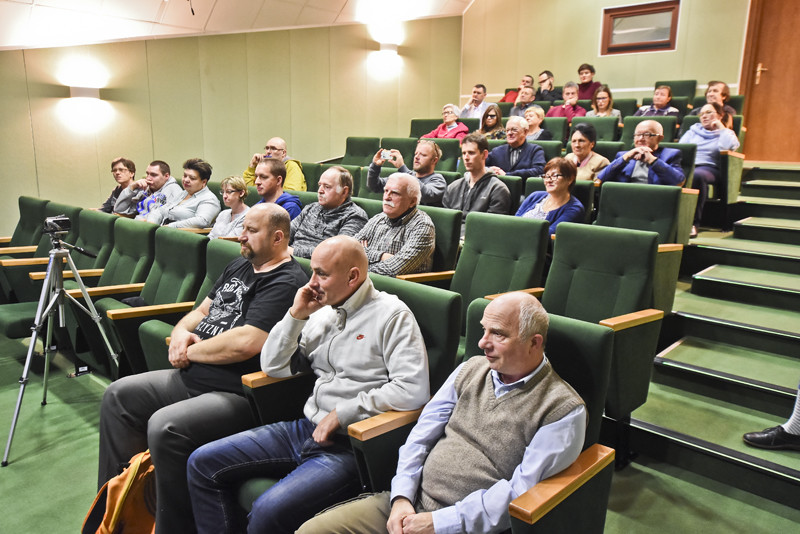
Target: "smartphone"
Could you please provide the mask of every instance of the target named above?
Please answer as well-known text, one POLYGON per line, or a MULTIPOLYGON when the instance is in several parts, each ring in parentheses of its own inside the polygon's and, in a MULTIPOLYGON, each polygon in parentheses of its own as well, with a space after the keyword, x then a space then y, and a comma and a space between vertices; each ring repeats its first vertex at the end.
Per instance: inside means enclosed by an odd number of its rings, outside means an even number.
POLYGON ((390 150, 384 149, 382 149, 381 152, 381 159, 387 160, 391 160, 391 154, 390 150))

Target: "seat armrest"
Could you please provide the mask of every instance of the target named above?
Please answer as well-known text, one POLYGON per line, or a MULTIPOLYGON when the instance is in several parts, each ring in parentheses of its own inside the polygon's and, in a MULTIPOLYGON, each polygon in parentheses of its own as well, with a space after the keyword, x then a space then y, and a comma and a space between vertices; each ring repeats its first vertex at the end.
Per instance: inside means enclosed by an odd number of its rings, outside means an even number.
POLYGON ((280 421, 293 420, 303 417, 303 408, 313 389, 317 376, 313 373, 303 373, 281 378, 271 377, 261 371, 242 376, 243 390, 244 396, 248 399, 252 410, 258 421, 262 424, 268 424, 280 421))
POLYGON ((412 274, 398 275, 397 278, 408 281, 422 283, 453 279, 452 278, 455 272, 454 270, 445 271, 422 273, 416 273, 412 274))
POLYGON ((678 251, 683 251, 683 245, 678 243, 668 243, 666 244, 659 244, 657 252, 660 254, 678 251))
POLYGON ((10 243, 11 239, 12 239, 11 236, 6 236, 4 237, 0 237, 0 245, 10 243))
POLYGON ((422 408, 411 411, 388 411, 352 424, 348 426, 348 434, 353 438, 360 441, 364 441, 383 434, 390 431, 414 422, 419 418, 422 408))
POLYGON ((48 265, 50 258, 49 257, 22 258, 6 259, 0 260, 0 266, 5 267, 33 266, 42 265, 48 265))
POLYGON ((192 233, 201 234, 202 234, 206 235, 210 233, 211 229, 212 228, 191 228, 185 227, 187 228, 177 228, 180 230, 192 233))
POLYGON ((578 458, 571 465, 561 472, 540 482, 512 501, 509 505, 509 514, 514 518, 531 525, 540 519, 614 461, 615 455, 614 449, 598 444, 594 444, 580 454, 578 458))
POLYGON ((6 255, 11 254, 21 254, 32 253, 36 251, 38 247, 35 245, 26 246, 4 247, 2 250, 2 254, 6 255))
POLYGON ((737 158, 744 160, 745 158, 745 154, 730 150, 722 150, 724 151, 720 151, 720 155, 725 155, 737 158))
MULTIPOLYGON (((516 292, 523 292, 531 295, 537 298, 541 298, 545 289, 541 287, 535 288, 529 288, 506 292, 507 293, 516 292)), ((503 293, 498 293, 496 294, 488 295, 484 297, 488 300, 493 300, 506 293, 503 293)))
POLYGON ((107 317, 112 320, 121 320, 170 314, 179 313, 186 313, 192 310, 194 303, 193 301, 187 301, 185 302, 145 306, 120 309, 107 310, 107 317))
MULTIPOLYGON (((87 292, 90 297, 97 297, 128 293, 140 293, 144 287, 145 283, 135 283, 131 284, 124 284, 87 288, 87 292)), ((67 294, 75 298, 81 298, 82 296, 80 289, 67 290, 67 294)))
POLYGON ((238 242, 239 240, 239 238, 235 236, 222 236, 215 239, 225 240, 227 241, 238 242))
POLYGON ((651 309, 647 309, 610 318, 599 321, 599 324, 610 328, 616 332, 662 319, 664 315, 663 310, 651 309))
MULTIPOLYGON (((78 273, 81 278, 93 278, 102 276, 104 269, 101 268, 97 269, 86 269, 78 270, 78 273)), ((40 272, 33 272, 29 273, 30 280, 39 281, 44 279, 46 274, 45 270, 40 272)), ((63 270, 63 278, 75 278, 71 270, 63 270)))
POLYGON ((277 383, 298 378, 306 375, 308 373, 303 373, 285 377, 273 377, 268 375, 262 371, 251 373, 241 376, 243 386, 245 386, 251 389, 255 389, 277 383))

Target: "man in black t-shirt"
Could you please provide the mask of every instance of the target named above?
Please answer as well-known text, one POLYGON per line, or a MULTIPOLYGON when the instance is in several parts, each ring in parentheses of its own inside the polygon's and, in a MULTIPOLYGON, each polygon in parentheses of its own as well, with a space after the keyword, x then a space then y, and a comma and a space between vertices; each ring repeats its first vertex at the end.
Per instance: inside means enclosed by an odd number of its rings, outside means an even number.
POLYGON ((304 271, 287 251, 291 219, 286 211, 274 203, 255 205, 245 216, 243 233, 240 238, 242 257, 231 262, 201 305, 186 315, 172 330, 168 359, 175 369, 154 371, 125 377, 111 384, 105 392, 101 407, 98 487, 121 471, 119 466, 137 453, 149 448, 156 468, 157 505, 156 516, 156 533, 192 532, 194 527, 186 480, 186 462, 192 451, 200 445, 252 427, 255 423, 248 402, 241 394, 241 375, 259 370, 259 354, 273 325, 282 318, 292 303, 297 289, 309 281, 304 271))

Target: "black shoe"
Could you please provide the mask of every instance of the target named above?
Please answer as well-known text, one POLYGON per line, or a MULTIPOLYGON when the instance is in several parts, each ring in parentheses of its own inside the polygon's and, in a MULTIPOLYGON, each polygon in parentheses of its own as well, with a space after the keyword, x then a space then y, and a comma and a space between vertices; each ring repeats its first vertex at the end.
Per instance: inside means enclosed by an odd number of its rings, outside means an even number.
POLYGON ((800 435, 791 434, 785 431, 782 426, 778 426, 766 429, 762 431, 743 434, 743 441, 748 445, 764 449, 783 450, 796 450, 800 451, 800 435))

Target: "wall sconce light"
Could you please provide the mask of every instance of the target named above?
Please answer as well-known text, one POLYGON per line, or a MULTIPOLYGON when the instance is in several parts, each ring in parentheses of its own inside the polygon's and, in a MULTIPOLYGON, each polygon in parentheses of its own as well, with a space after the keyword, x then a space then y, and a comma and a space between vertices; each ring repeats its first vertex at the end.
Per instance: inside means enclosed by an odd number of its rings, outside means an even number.
POLYGON ((114 114, 114 110, 110 103, 100 99, 100 89, 89 87, 74 87, 69 87, 70 97, 59 101, 56 108, 59 116, 64 125, 75 133, 84 134, 93 134, 98 132, 110 122, 114 114))
POLYGON ((99 88, 87 87, 70 87, 70 98, 89 98, 100 99, 100 92, 99 88))

